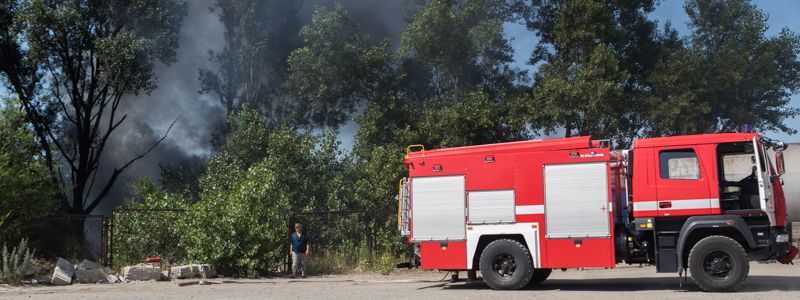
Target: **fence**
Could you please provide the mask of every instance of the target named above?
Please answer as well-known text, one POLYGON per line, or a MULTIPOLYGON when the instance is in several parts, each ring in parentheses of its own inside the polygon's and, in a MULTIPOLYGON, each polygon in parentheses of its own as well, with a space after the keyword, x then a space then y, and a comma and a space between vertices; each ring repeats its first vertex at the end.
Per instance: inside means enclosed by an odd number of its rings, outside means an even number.
POLYGON ((150 256, 158 256, 167 261, 173 261, 185 257, 185 251, 179 246, 180 232, 176 225, 176 221, 185 211, 181 209, 114 209, 112 213, 112 218, 109 231, 111 235, 108 246, 109 252, 107 265, 111 267, 137 263, 150 256))
MULTIPOLYGON (((349 271, 345 269, 357 267, 363 263, 370 264, 373 260, 374 241, 372 235, 372 223, 369 216, 366 212, 357 210, 342 210, 340 211, 312 211, 293 214, 287 217, 287 242, 285 246, 286 253, 289 253, 290 236, 294 229, 294 223, 302 223, 304 232, 311 238, 309 244, 314 254, 314 267, 326 272, 337 271, 349 271)), ((284 267, 285 272, 289 272, 291 267, 291 255, 287 255, 284 267)))
MULTIPOLYGON (((340 211, 316 211, 296 213, 286 217, 286 230, 287 242, 280 246, 289 254, 290 235, 294 230, 294 224, 298 222, 303 224, 305 230, 311 238, 310 244, 314 254, 314 267, 320 272, 342 271, 372 262, 375 242, 372 236, 372 227, 369 216, 365 211, 344 210, 340 211)), ((110 235, 108 239, 106 264, 113 267, 137 263, 150 256, 159 256, 166 261, 174 262, 186 257, 186 252, 179 243, 181 239, 180 230, 177 225, 177 221, 186 211, 181 209, 115 209, 112 213, 112 219, 107 222, 110 235)), ((286 259, 283 263, 283 270, 289 272, 291 265, 291 256, 287 255, 286 259)))
POLYGON ((42 241, 42 244, 37 247, 38 253, 46 257, 78 257, 91 259, 106 264, 109 253, 108 244, 110 235, 108 230, 110 229, 109 220, 106 216, 100 215, 56 215, 43 220, 42 226, 43 230, 33 233, 33 240, 42 241))

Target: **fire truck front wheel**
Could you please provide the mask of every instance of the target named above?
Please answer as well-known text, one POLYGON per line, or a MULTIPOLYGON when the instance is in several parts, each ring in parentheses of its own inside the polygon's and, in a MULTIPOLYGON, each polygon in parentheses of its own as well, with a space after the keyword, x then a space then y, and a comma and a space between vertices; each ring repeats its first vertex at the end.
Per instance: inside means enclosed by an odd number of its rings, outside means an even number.
POLYGON ((492 242, 484 249, 480 257, 479 267, 484 281, 491 289, 502 290, 515 290, 524 287, 531 279, 533 275, 533 268, 530 254, 527 248, 519 242, 509 239, 500 239, 492 242))
POLYGON ((695 244, 692 248, 689 255, 688 261, 692 279, 699 287, 706 291, 717 292, 727 292, 736 290, 748 275, 749 269, 749 262, 744 248, 737 241, 725 236, 716 235, 704 238, 695 244))

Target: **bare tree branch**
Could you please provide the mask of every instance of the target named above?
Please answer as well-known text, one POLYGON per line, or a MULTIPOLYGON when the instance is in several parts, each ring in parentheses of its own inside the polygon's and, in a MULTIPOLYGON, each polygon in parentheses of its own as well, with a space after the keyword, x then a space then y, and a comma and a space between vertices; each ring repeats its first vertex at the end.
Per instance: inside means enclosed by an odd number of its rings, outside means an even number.
POLYGON ((85 208, 85 211, 92 212, 101 201, 107 196, 114 184, 120 174, 127 168, 135 162, 142 158, 148 154, 153 150, 162 142, 166 139, 169 133, 178 120, 180 119, 181 115, 179 115, 169 126, 167 130, 163 136, 152 145, 144 152, 139 154, 121 167, 117 169, 114 169, 112 175, 106 183, 103 189, 91 203, 88 207, 85 208))

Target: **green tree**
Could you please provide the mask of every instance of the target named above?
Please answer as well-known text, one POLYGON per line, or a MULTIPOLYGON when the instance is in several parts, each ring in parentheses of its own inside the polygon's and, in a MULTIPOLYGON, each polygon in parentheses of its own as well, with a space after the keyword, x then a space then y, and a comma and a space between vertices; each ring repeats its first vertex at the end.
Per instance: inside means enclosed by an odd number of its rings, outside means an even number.
POLYGON ((57 188, 52 185, 51 176, 43 157, 35 135, 24 121, 24 114, 16 101, 5 100, 3 107, 0 111, 0 241, 11 244, 15 244, 22 239, 35 235, 40 228, 43 219, 54 212, 53 195, 57 192, 57 188))
POLYGON ((300 115, 295 121, 296 125, 308 122, 312 125, 336 127, 343 123, 353 111, 357 104, 373 100, 384 87, 386 81, 391 74, 391 55, 388 41, 383 41, 371 46, 368 35, 363 32, 340 4, 335 4, 332 10, 317 8, 310 24, 302 28, 300 35, 304 42, 304 46, 293 51, 288 59, 289 68, 286 86, 296 100, 295 109, 300 115))
POLYGON ((282 127, 266 131, 267 120, 257 112, 245 107, 234 118, 240 119, 226 141, 225 149, 212 158, 207 172, 201 179, 201 199, 190 207, 183 236, 189 260, 211 262, 225 273, 246 276, 256 276, 266 271, 278 271, 287 252, 286 239, 288 232, 286 220, 290 213, 314 210, 344 210, 349 199, 343 178, 344 167, 334 134, 330 133, 317 137, 282 127), (254 139, 267 143, 251 143, 254 139))
POLYGON ((513 61, 511 46, 503 35, 503 23, 519 18, 520 1, 496 1, 490 0, 468 1, 433 0, 423 4, 417 13, 411 17, 409 25, 399 36, 403 51, 429 66, 431 70, 430 84, 433 85, 438 95, 455 95, 478 88, 484 88, 500 91, 510 85, 519 74, 506 65, 513 61))
POLYGON ((541 64, 535 75, 534 89, 528 98, 520 96, 518 122, 544 126, 547 132, 563 127, 566 136, 583 135, 611 138, 623 145, 628 144, 644 125, 641 116, 644 111, 643 102, 650 89, 645 79, 653 70, 662 44, 654 21, 648 19, 646 15, 654 10, 654 1, 606 1, 565 0, 561 1, 534 1, 532 11, 528 19, 528 27, 541 38, 532 55, 531 64, 541 64))
MULTIPOLYGON (((292 50, 300 46, 300 39, 296 36, 302 24, 299 15, 299 10, 303 7, 304 1, 217 0, 211 8, 213 12, 217 13, 225 29, 225 43, 223 49, 218 52, 210 51, 210 61, 216 65, 216 70, 200 69, 198 77, 201 85, 200 93, 215 93, 228 114, 234 114, 243 103, 250 103, 251 107, 260 108, 262 112, 271 117, 270 121, 278 124, 283 114, 279 95, 288 65, 287 58, 292 50)), ((227 128, 221 133, 225 133, 231 129, 227 128)))
MULTIPOLYGON (((152 69, 155 62, 174 63, 178 41, 178 31, 187 8, 186 3, 180 0, 138 1, 53 1, 31 0, 5 2, 5 13, 15 22, 5 29, 3 57, 9 59, 2 71, 14 92, 19 96, 27 115, 26 119, 37 133, 46 149, 55 148, 63 166, 63 177, 69 203, 69 213, 83 215, 91 213, 106 197, 122 173, 156 146, 160 140, 148 148, 142 149, 134 157, 115 166, 101 166, 100 162, 107 143, 127 117, 118 110, 126 96, 151 91, 156 87, 152 69), (95 174, 102 168, 111 168, 111 175, 96 182, 95 174)), ((82 232, 82 222, 76 222, 77 232, 82 232)))
POLYGON ((751 124, 759 131, 779 130, 793 134, 797 131, 785 125, 785 120, 798 115, 800 109, 789 105, 790 97, 800 91, 800 36, 785 28, 776 36, 766 36, 767 27, 767 16, 747 0, 731 1, 687 1, 685 6, 692 32, 691 45, 692 51, 701 57, 696 67, 698 73, 693 78, 700 81, 695 91, 699 104, 709 107, 707 116, 691 121, 704 132, 731 131, 745 123, 751 124))

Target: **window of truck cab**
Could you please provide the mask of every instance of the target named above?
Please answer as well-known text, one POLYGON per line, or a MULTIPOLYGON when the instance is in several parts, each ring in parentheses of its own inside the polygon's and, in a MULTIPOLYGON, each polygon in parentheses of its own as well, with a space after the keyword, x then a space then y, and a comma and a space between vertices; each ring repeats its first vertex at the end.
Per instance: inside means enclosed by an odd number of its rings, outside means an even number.
POLYGON ((700 165, 695 150, 690 148, 684 148, 682 149, 672 149, 659 151, 659 174, 662 179, 679 180, 700 180, 700 165))

